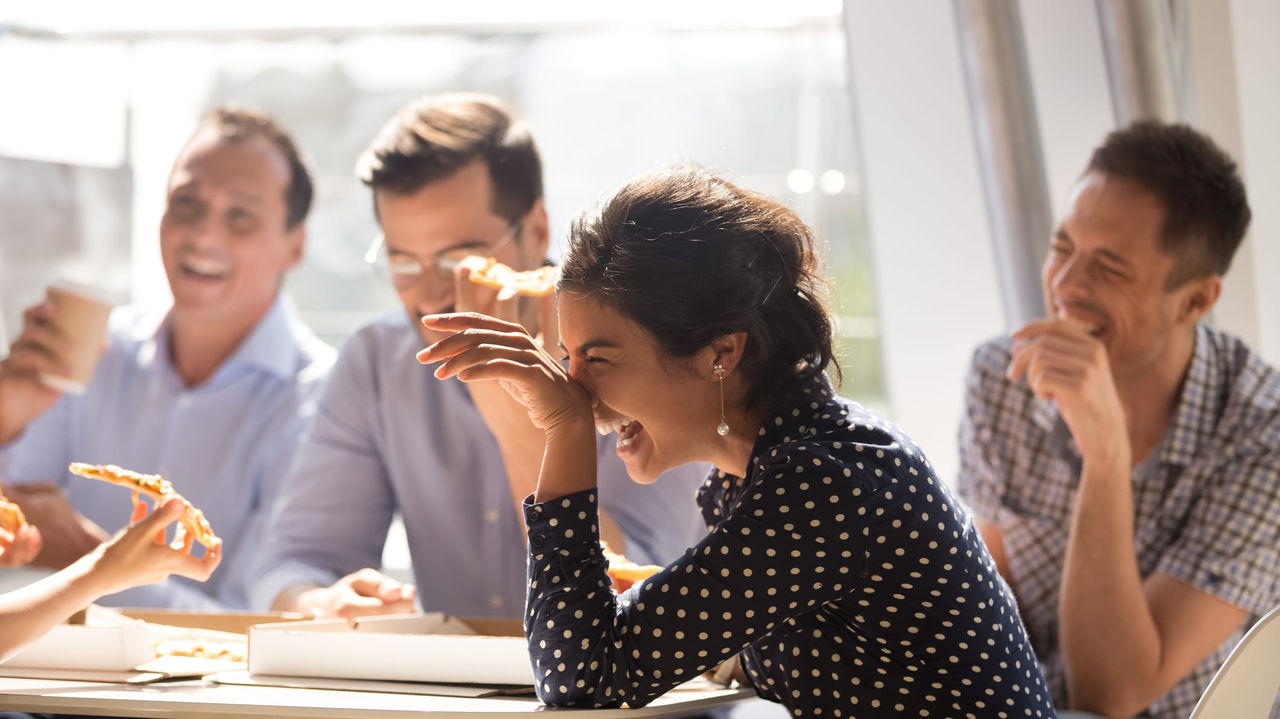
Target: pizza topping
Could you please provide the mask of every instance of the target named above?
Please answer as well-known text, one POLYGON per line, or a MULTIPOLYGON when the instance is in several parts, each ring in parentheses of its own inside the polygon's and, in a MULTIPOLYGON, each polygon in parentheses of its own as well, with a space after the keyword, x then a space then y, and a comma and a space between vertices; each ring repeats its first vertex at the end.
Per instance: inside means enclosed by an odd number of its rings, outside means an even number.
POLYGON ((25 517, 20 507, 0 494, 0 527, 11 534, 16 535, 19 530, 27 524, 25 517))
POLYGON ((528 271, 517 271, 499 262, 494 258, 486 258, 472 255, 461 261, 460 266, 467 267, 470 271, 470 281, 497 289, 506 289, 522 295, 537 297, 545 297, 552 293, 559 275, 559 268, 551 265, 528 271))

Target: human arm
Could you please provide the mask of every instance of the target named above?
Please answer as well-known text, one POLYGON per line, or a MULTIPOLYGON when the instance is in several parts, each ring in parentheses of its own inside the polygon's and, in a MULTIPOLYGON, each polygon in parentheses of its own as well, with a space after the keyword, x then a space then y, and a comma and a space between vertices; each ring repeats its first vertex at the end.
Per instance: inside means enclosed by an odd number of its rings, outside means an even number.
POLYGON ((1008 376, 1015 381, 1025 376, 1036 396, 1054 401, 1081 455, 1081 473, 1071 517, 1059 602, 1060 635, 1070 706, 1112 716, 1130 716, 1151 704, 1227 639, 1247 614, 1243 609, 1161 571, 1142 576, 1135 550, 1134 503, 1131 483, 1133 458, 1126 419, 1102 344, 1071 322, 1048 320, 1031 323, 1018 332, 1008 376))
MULTIPOLYGON (((340 616, 349 614, 346 605, 329 601, 343 595, 320 590, 339 589, 345 577, 380 564, 383 546, 396 506, 379 445, 379 405, 396 399, 383 394, 400 390, 396 387, 382 388, 377 370, 378 339, 375 334, 363 330, 348 341, 330 374, 316 408, 314 419, 286 470, 282 468, 282 481, 272 502, 263 508, 262 540, 250 590, 250 606, 340 616)), ((382 613, 404 611, 404 605, 392 603, 382 613)))
POLYGON ((132 586, 157 582, 173 573, 202 581, 208 578, 221 560, 221 545, 216 543, 200 559, 190 555, 191 539, 180 549, 164 544, 164 530, 182 514, 182 502, 171 501, 147 515, 145 505, 136 506, 132 524, 107 542, 59 572, 20 589, 0 596, 0 658, 7 657, 22 646, 34 640, 98 597, 132 586))
MULTIPOLYGON (((546 442, 545 433, 533 424, 525 407, 495 382, 470 382, 465 385, 478 412, 495 438, 502 458, 513 503, 523 523, 523 514, 519 509, 523 498, 536 490, 540 465, 546 442)), ((458 312, 481 314, 523 327, 548 354, 555 354, 558 342, 557 323, 554 295, 539 298, 519 296, 512 291, 498 291, 470 281, 470 269, 460 265, 455 271, 455 305, 458 312), (526 327, 521 323, 522 308, 525 316, 537 318, 536 326, 526 327)))

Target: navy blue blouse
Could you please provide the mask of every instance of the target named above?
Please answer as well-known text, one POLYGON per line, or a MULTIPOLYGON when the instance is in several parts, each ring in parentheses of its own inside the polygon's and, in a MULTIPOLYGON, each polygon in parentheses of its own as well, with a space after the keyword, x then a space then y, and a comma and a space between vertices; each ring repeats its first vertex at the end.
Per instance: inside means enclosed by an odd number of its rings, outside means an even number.
POLYGON ((697 494, 710 533, 678 561, 619 596, 612 591, 598 539, 596 492, 584 491, 539 504, 525 500, 530 552, 526 628, 539 696, 546 704, 577 707, 640 706, 737 654, 756 692, 804 717, 878 716, 897 712, 915 717, 1054 717, 1054 711, 1011 593, 999 576, 967 510, 935 476, 923 453, 895 427, 836 395, 823 375, 776 404, 758 435, 746 478, 712 472, 697 494))

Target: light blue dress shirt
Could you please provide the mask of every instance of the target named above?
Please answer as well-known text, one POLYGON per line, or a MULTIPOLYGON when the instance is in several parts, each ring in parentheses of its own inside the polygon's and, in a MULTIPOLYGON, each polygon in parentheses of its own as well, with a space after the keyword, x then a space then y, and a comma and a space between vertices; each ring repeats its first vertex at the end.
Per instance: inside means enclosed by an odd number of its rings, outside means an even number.
POLYGON ((236 351, 200 386, 185 388, 171 360, 168 315, 147 315, 128 307, 113 313, 109 348, 100 360, 85 395, 65 395, 54 407, 31 423, 16 441, 0 449, 0 471, 8 482, 56 481, 79 511, 111 533, 128 523, 131 509, 129 492, 116 486, 68 474, 67 465, 72 461, 117 465, 140 472, 163 474, 184 497, 205 513, 215 533, 224 540, 224 559, 206 584, 175 576, 164 583, 130 589, 103 599, 102 604, 203 610, 247 608, 252 555, 260 549, 266 508, 276 494, 311 415, 323 380, 335 358, 334 350, 319 340, 297 317, 291 302, 282 295, 236 351))
MULTIPOLYGON (((299 582, 327 586, 340 577, 364 567, 379 567, 388 527, 397 511, 403 518, 422 609, 472 616, 519 617, 526 596, 525 540, 496 440, 474 406, 465 385, 456 379, 440 381, 414 358, 425 343, 401 311, 360 328, 345 344, 325 390, 315 420, 272 515, 251 604, 268 608, 281 591, 299 582)), ((616 520, 626 539, 628 558, 641 563, 668 564, 706 533, 693 498, 709 467, 693 464, 667 473, 651 486, 631 481, 615 452, 616 436, 599 440, 600 505, 616 520)))

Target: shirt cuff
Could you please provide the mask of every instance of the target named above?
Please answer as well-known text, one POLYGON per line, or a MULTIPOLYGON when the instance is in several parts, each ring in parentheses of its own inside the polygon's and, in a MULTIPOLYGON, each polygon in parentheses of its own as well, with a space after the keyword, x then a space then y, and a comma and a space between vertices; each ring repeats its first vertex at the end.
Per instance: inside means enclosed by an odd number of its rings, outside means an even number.
POLYGON ((330 587, 340 577, 336 573, 298 561, 291 561, 263 571, 250 590, 250 610, 270 610, 276 600, 285 590, 298 585, 311 585, 323 587, 330 587))
POLYGON ((523 508, 528 534, 528 548, 530 553, 537 554, 576 547, 598 548, 599 544, 598 511, 596 489, 581 491, 541 503, 534 503, 532 493, 524 499, 523 508))

